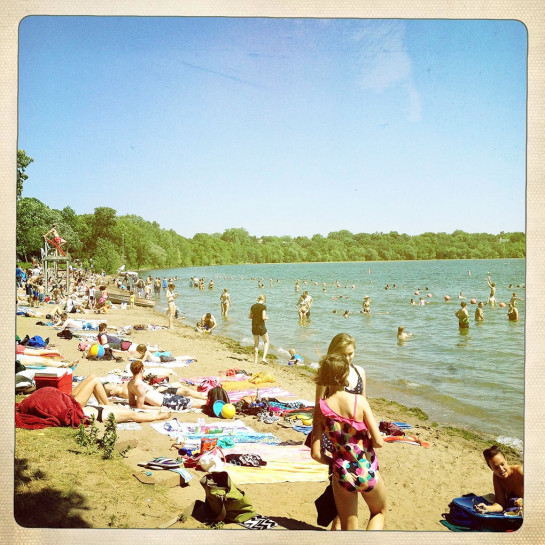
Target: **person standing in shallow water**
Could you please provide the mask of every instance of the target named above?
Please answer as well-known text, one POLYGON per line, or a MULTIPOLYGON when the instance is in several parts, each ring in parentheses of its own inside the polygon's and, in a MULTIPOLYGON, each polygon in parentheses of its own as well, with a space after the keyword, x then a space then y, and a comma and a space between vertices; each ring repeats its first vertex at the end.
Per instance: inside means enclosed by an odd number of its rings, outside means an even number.
POLYGON ((259 344, 260 336, 264 344, 263 355, 261 362, 264 364, 268 364, 266 358, 269 346, 269 339, 265 323, 268 318, 265 304, 266 298, 263 294, 257 297, 257 302, 250 308, 249 317, 252 321, 252 333, 254 341, 254 363, 257 364, 259 349, 259 344))
POLYGON ((475 312, 475 321, 480 322, 484 321, 483 303, 479 301, 478 306, 475 312))
POLYGON ((467 304, 464 300, 461 303, 461 308, 457 311, 455 312, 455 316, 458 318, 459 322, 459 328, 462 329, 468 329, 469 327, 469 314, 467 308, 467 304))
POLYGON ((221 314, 224 318, 228 316, 228 311, 231 304, 231 300, 230 295, 228 292, 227 288, 224 288, 222 293, 220 296, 221 314))

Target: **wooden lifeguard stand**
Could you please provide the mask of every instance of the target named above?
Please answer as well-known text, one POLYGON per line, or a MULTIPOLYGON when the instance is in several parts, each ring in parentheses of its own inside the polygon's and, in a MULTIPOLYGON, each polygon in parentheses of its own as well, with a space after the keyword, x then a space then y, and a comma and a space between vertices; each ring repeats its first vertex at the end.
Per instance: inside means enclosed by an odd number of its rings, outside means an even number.
POLYGON ((52 264, 54 272, 55 278, 58 278, 59 268, 59 263, 64 263, 66 268, 66 293, 69 294, 70 284, 70 276, 69 272, 70 262, 70 256, 66 253, 53 241, 45 237, 44 244, 44 248, 41 249, 41 254, 44 272, 44 281, 45 295, 49 295, 49 282, 48 284, 49 268, 50 264, 52 264))

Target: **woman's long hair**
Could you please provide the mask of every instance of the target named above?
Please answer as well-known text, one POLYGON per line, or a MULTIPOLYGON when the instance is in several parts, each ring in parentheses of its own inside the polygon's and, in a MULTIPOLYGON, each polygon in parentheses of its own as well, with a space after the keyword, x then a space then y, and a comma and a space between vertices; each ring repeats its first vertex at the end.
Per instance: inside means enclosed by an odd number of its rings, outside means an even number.
POLYGON ((327 397, 328 397, 336 392, 344 389, 347 383, 347 378, 350 371, 348 361, 344 355, 333 353, 325 356, 320 362, 320 366, 315 376, 314 380, 318 385, 326 387, 327 397))
POLYGON ((356 344, 355 339, 347 333, 339 333, 332 339, 328 348, 327 352, 327 356, 333 354, 337 354, 341 350, 347 346, 353 346, 355 350, 356 344))

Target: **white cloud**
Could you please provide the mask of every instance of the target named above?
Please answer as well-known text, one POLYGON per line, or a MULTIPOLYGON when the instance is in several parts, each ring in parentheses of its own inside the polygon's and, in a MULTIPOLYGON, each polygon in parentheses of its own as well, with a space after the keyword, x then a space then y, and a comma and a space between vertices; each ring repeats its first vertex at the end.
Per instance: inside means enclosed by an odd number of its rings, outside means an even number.
POLYGON ((361 87, 365 89, 380 93, 391 87, 399 85, 406 94, 407 105, 406 109, 408 119, 413 122, 419 121, 421 117, 421 102, 419 94, 414 84, 412 74, 412 62, 405 45, 405 25, 403 21, 389 21, 385 22, 369 21, 362 30, 354 35, 353 39, 361 45, 360 55, 358 61, 361 72, 361 87))

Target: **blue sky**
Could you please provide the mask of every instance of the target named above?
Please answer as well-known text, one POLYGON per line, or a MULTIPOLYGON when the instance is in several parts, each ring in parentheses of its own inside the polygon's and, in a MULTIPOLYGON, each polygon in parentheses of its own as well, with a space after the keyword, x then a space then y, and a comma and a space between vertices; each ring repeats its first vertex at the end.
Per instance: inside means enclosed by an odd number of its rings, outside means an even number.
POLYGON ((525 230, 527 33, 523 23, 514 21, 198 18, 32 16, 21 21, 19 37, 19 112, 18 147, 34 158, 22 196, 37 198, 52 208, 72 207, 77 213, 92 213, 95 207, 110 206, 120 214, 135 214, 191 238, 196 232, 219 233, 230 227, 244 227, 253 235, 325 235, 332 231, 409 233, 466 231, 494 233, 525 230))

